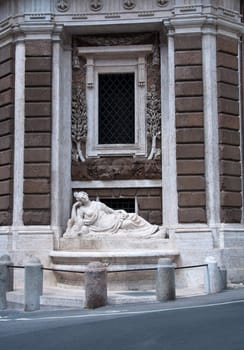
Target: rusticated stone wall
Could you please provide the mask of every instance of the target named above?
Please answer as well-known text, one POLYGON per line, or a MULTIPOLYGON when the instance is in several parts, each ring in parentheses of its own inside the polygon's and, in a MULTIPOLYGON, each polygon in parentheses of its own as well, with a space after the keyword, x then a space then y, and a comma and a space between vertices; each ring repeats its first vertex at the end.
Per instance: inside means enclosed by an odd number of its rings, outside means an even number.
POLYGON ((0 48, 0 225, 11 225, 12 223, 13 190, 13 146, 14 124, 14 70, 13 47, 12 43, 0 48))
POLYGON ((241 173, 240 150, 240 139, 239 96, 239 84, 238 61, 238 40, 223 36, 218 36, 217 41, 218 92, 219 133, 220 168, 221 202, 221 221, 225 223, 239 223, 241 219, 242 196, 241 195, 241 173))
POLYGON ((102 201, 103 198, 135 198, 136 196, 138 207, 138 214, 151 223, 161 225, 162 223, 162 211, 161 188, 127 188, 101 189, 89 189, 86 191, 91 199, 95 201, 97 197, 102 201))
POLYGON ((26 71, 25 94, 26 98, 25 117, 25 143, 24 166, 24 211, 23 220, 25 225, 46 225, 50 224, 50 173, 51 151, 51 92, 52 50, 51 41, 45 41, 37 40, 26 42, 26 71))
POLYGON ((177 160, 177 179, 179 214, 179 223, 206 223, 205 197, 204 154, 204 134, 203 111, 203 94, 202 71, 202 44, 201 35, 193 34, 187 35, 179 35, 175 36, 175 86, 176 100, 175 104, 176 110, 176 126, 177 160))

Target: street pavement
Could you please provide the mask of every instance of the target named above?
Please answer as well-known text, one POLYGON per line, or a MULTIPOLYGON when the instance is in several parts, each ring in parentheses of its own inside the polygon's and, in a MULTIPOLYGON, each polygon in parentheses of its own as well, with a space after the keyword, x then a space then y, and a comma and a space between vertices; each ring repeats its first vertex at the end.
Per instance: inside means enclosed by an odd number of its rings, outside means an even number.
POLYGON ((152 350, 199 350, 203 349, 240 350, 244 349, 244 288, 238 288, 211 295, 205 295, 186 298, 179 298, 175 301, 120 305, 109 305, 95 310, 79 309, 42 307, 41 311, 29 312, 23 312, 18 305, 9 305, 13 307, 6 310, 0 311, 0 348, 6 350, 53 349, 72 350, 80 349, 93 350, 108 350, 112 349, 121 350, 141 350, 145 349, 152 350))

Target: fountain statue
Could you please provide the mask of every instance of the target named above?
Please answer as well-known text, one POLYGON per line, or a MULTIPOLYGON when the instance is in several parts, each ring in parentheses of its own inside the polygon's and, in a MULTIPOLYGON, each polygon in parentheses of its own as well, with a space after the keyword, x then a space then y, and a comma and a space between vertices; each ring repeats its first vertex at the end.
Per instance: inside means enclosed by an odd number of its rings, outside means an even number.
POLYGON ((71 238, 81 236, 81 238, 89 237, 98 238, 102 235, 100 234, 122 236, 126 235, 132 237, 152 238, 159 237, 163 238, 160 228, 156 225, 152 225, 144 219, 135 213, 128 213, 124 210, 114 210, 103 203, 99 201, 91 201, 86 192, 81 191, 73 193, 76 200, 72 208, 71 217, 68 222, 66 231, 63 236, 65 238, 71 238))

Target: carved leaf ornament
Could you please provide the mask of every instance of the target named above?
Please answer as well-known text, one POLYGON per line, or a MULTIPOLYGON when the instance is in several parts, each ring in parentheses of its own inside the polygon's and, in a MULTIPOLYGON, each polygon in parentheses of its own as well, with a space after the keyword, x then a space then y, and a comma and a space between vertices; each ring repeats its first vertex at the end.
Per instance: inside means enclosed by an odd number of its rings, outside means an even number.
POLYGON ((56 4, 56 6, 57 10, 61 12, 65 12, 68 11, 69 7, 70 9, 70 0, 58 0, 56 4))

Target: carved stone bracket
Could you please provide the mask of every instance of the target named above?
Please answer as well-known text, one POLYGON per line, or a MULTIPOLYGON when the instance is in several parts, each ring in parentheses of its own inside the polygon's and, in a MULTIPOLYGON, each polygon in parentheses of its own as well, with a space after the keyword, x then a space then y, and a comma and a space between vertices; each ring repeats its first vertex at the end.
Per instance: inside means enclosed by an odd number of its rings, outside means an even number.
POLYGON ((69 10, 70 6, 70 0, 57 0, 56 5, 57 10, 60 12, 65 12, 69 10))
POLYGON ((130 0, 126 0, 125 2, 124 0, 123 6, 126 10, 130 10, 134 8, 136 5, 136 1, 130 0))

